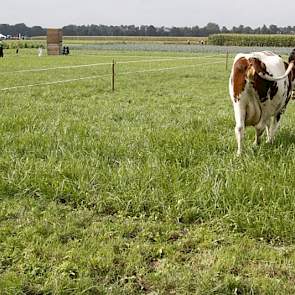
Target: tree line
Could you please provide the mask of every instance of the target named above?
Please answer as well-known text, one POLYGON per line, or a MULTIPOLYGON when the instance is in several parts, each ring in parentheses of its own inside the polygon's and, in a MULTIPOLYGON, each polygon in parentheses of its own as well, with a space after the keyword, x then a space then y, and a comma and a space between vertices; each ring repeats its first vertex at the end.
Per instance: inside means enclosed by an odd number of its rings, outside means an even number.
MULTIPOLYGON (((199 36, 204 37, 212 34, 225 33, 232 33, 236 34, 240 33, 247 34, 295 34, 295 26, 279 27, 276 25, 272 24, 268 26, 264 25, 253 29, 249 26, 240 25, 239 27, 234 26, 230 29, 224 26, 220 27, 218 24, 210 22, 204 27, 195 26, 189 27, 158 27, 151 25, 143 25, 139 26, 131 25, 110 26, 106 25, 68 25, 63 27, 63 33, 67 36, 199 36)), ((46 35, 47 29, 40 26, 27 27, 23 22, 19 24, 12 25, 6 24, 0 24, 0 33, 7 35, 16 36, 20 34, 27 37, 42 36, 46 35)))

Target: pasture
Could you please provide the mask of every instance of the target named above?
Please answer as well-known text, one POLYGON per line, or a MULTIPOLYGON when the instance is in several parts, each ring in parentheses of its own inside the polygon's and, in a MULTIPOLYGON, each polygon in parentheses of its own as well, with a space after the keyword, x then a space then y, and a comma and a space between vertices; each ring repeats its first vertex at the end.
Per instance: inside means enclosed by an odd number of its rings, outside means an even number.
POLYGON ((224 54, 209 54, 166 52, 129 52, 123 51, 75 52, 68 56, 38 58, 35 50, 23 50, 19 56, 7 49, 5 58, 0 61, 0 110, 0 294, 294 294, 295 266, 295 177, 295 106, 292 100, 282 120, 281 128, 273 145, 263 144, 253 149, 254 131, 247 128, 244 153, 240 158, 236 157, 236 147, 233 112, 228 93, 229 68, 226 72, 224 54), (116 62, 116 75, 115 92, 111 91, 111 63, 114 58, 116 62), (2 89, 25 85, 33 86, 10 89, 2 89))

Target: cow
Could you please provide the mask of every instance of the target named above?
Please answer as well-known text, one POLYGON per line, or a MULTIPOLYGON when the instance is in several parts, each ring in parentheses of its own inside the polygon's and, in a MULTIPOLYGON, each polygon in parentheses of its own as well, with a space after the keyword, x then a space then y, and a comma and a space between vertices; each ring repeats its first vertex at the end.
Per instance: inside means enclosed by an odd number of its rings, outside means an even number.
POLYGON ((289 56, 288 63, 283 61, 281 57, 269 51, 255 52, 247 54, 237 54, 234 60, 229 81, 229 91, 234 110, 235 120, 235 133, 238 147, 237 154, 240 155, 242 151, 242 142, 246 126, 253 126, 256 131, 254 144, 259 145, 261 136, 266 128, 267 142, 272 143, 280 122, 281 116, 284 112, 291 97, 295 81, 295 48, 289 56))

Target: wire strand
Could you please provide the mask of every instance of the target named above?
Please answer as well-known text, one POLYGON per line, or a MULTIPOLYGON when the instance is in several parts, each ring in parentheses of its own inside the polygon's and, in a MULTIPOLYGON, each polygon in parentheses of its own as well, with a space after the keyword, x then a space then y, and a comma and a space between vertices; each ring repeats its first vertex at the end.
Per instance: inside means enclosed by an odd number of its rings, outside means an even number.
MULTIPOLYGON (((100 63, 86 64, 67 66, 63 66, 44 68, 28 69, 12 71, 4 72, 0 72, 0 74, 13 74, 22 73, 37 72, 50 71, 50 70, 67 69, 79 68, 88 67, 92 67, 99 66, 112 65, 112 62, 108 62, 106 63, 100 63)), ((212 56, 184 57, 175 57, 160 59, 149 59, 139 60, 123 61, 119 61, 115 63, 117 64, 123 64, 136 63, 157 62, 171 61, 178 60, 191 60, 203 58, 209 58, 220 57, 220 55, 210 55, 212 56)))
MULTIPOLYGON (((4 88, 0 89, 0 91, 6 91, 24 88, 28 88, 40 86, 51 86, 49 85, 68 83, 81 80, 89 80, 102 77, 108 77, 112 75, 110 74, 106 74, 102 75, 97 75, 78 78, 48 82, 36 83, 37 84, 20 85, 9 87, 4 88)), ((128 72, 120 72, 116 74, 117 76, 121 75, 125 75, 141 73, 150 72, 158 72, 177 69, 186 68, 196 67, 199 66, 216 64, 220 63, 224 63, 224 61, 218 61, 214 62, 206 63, 201 63, 187 66, 183 66, 169 67, 157 69, 151 69, 138 71, 128 72)))

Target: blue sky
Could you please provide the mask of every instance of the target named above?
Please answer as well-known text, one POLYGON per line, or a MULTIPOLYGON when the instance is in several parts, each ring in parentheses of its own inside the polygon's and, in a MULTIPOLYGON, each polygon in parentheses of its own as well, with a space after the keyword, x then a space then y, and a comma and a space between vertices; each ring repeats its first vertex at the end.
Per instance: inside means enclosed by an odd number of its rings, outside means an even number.
POLYGON ((49 0, 45 1, 29 0, 3 0, 0 7, 1 11, 0 23, 6 23, 13 24, 24 22, 29 26, 36 25, 40 25, 44 27, 58 27, 69 24, 85 25, 90 24, 123 25, 138 25, 143 24, 148 25, 152 24, 156 26, 192 26, 196 25, 203 26, 210 22, 215 22, 221 26, 225 25, 229 28, 242 24, 246 26, 256 27, 265 25, 275 24, 279 26, 295 26, 295 5, 293 0, 249 0, 245 1, 233 0, 159 0, 86 0, 79 1, 75 0, 49 0))

